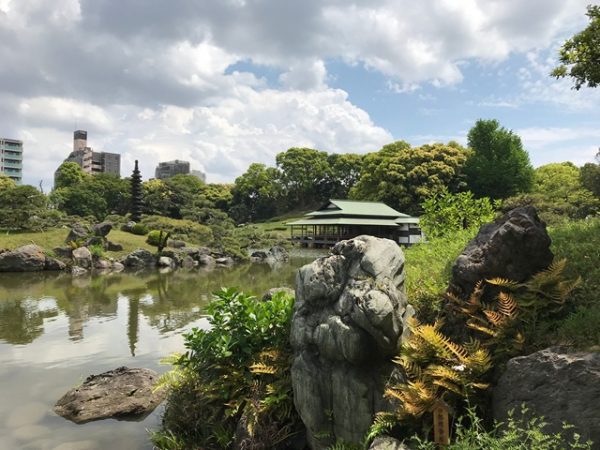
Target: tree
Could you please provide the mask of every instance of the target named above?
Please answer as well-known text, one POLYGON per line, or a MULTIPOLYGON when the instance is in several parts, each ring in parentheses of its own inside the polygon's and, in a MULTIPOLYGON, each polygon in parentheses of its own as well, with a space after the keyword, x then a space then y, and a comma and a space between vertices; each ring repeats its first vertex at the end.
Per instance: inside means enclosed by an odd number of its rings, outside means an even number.
POLYGON ((559 60, 561 64, 552 71, 551 75, 557 78, 569 77, 573 80, 575 89, 579 90, 582 86, 586 85, 591 88, 598 86, 600 82, 600 5, 589 5, 586 14, 589 18, 590 22, 586 28, 569 39, 564 43, 559 52, 559 60))
POLYGON ((583 186, 584 187, 593 193, 596 197, 600 197, 600 164, 587 163, 580 169, 580 179, 583 186))
POLYGON ((78 184, 82 182, 90 176, 84 172, 81 167, 77 163, 73 162, 63 162, 59 167, 56 172, 55 177, 54 189, 62 188, 67 187, 71 187, 78 184))
POLYGON ((528 153, 523 149, 520 137, 503 127, 495 120, 478 120, 468 134, 468 145, 472 152, 469 157, 464 168, 469 189, 478 197, 489 197, 493 199, 503 199, 521 192, 527 192, 531 187, 533 176, 533 169, 530 163, 528 153))
POLYGON ((456 232, 464 229, 477 228, 484 224, 493 220, 495 212, 495 208, 490 199, 486 197, 477 199, 469 191, 452 194, 445 189, 440 193, 436 194, 426 200, 423 204, 424 213, 420 218, 420 224, 423 231, 428 238, 432 238, 451 235, 456 232))
POLYGON ((253 221, 271 217, 276 214, 283 191, 280 182, 280 172, 274 168, 268 168, 263 164, 253 163, 244 174, 236 179, 232 191, 232 197, 230 213, 234 220, 240 222, 253 221))
POLYGON ((32 218, 40 214, 45 214, 47 202, 45 195, 32 186, 28 185, 19 185, 6 183, 5 187, 0 188, 0 228, 7 229, 29 229, 32 218))
POLYGON ((580 169, 570 162, 547 164, 536 169, 534 173, 534 180, 531 192, 507 199, 503 202, 502 209, 506 211, 518 206, 529 205, 535 206, 541 218, 548 223, 557 223, 566 219, 581 219, 597 212, 600 207, 600 201, 587 189, 581 183, 580 169))
POLYGON ((350 190, 359 180, 362 172, 363 155, 355 154, 339 154, 336 153, 328 155, 327 160, 330 169, 325 173, 325 178, 321 186, 322 192, 321 196, 324 200, 333 198, 336 199, 343 199, 347 198, 350 190))
POLYGON ((381 201, 402 212, 412 214, 419 214, 424 200, 446 188, 453 193, 463 189, 465 185, 462 170, 468 155, 468 151, 456 143, 452 142, 446 145, 439 143, 413 148, 407 143, 403 141, 399 141, 386 145, 378 152, 367 154, 364 158, 361 178, 350 191, 350 198, 364 200, 381 201))
POLYGON ((16 186, 16 182, 12 179, 6 175, 0 174, 0 191, 7 189, 12 188, 16 186))
POLYGON ((308 148, 291 148, 286 151, 278 154, 276 158, 277 167, 281 170, 281 180, 288 198, 288 207, 291 209, 308 206, 324 200, 322 195, 323 191, 322 186, 327 176, 329 170, 328 155, 326 152, 316 150, 308 148))
POLYGON ((103 220, 109 212, 107 203, 102 194, 90 183, 83 182, 72 187, 63 187, 53 190, 50 196, 51 203, 58 209, 69 215, 74 215, 82 217, 92 216, 99 220, 103 220))

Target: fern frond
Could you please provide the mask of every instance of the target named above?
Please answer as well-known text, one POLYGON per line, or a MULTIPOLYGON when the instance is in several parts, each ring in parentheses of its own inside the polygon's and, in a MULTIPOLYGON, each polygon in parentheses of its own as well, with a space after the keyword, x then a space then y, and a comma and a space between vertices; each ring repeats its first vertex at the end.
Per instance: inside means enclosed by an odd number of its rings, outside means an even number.
POLYGON ((278 370, 277 368, 261 363, 255 363, 250 366, 250 370, 252 373, 259 374, 270 374, 272 375, 277 374, 278 370))
POLYGON ((497 277, 490 279, 486 279, 486 283, 511 290, 513 290, 521 286, 521 284, 515 281, 506 278, 497 277))
POLYGON ((516 317, 518 307, 517 303, 512 295, 502 292, 498 293, 498 311, 505 316, 512 318, 516 317))
POLYGON ((493 337, 497 335, 497 332, 488 327, 483 326, 479 324, 475 321, 473 320, 469 320, 466 325, 470 328, 476 330, 493 337))

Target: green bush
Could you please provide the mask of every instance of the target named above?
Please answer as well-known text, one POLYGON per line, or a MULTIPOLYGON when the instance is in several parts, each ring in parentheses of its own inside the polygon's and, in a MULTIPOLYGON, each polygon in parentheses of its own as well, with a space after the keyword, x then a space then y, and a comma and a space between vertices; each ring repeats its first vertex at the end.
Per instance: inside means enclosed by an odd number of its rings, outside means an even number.
POLYGON ((143 224, 137 223, 132 227, 131 232, 133 234, 142 236, 148 234, 148 228, 147 226, 143 224))
POLYGON ((569 344, 581 349, 586 349, 595 346, 600 346, 600 301, 588 307, 580 307, 565 320, 560 326, 558 333, 561 343, 569 344))
POLYGON ((195 329, 184 335, 187 352, 175 362, 175 372, 165 376, 171 386, 170 394, 163 418, 163 430, 154 437, 155 445, 175 440, 186 448, 227 448, 232 441, 236 428, 241 417, 246 419, 247 430, 255 445, 259 441, 262 446, 250 448, 273 448, 297 431, 299 421, 293 406, 291 382, 289 376, 290 353, 289 332, 293 303, 293 299, 283 293, 276 294, 271 301, 264 302, 233 289, 224 289, 214 294, 214 299, 207 308, 210 330, 195 329))
POLYGON ((164 233, 160 230, 153 230, 148 233, 146 240, 146 243, 153 246, 158 246, 161 242, 164 233))
POLYGON ((150 229, 158 230, 162 230, 166 233, 170 233, 172 239, 176 239, 181 240, 199 245, 207 245, 212 241, 213 237, 211 229, 206 226, 190 220, 182 219, 172 219, 167 217, 155 216, 146 216, 142 219, 142 223, 150 229))
MULTIPOLYGON (((527 409, 523 408, 521 412, 521 417, 517 419, 511 413, 505 425, 496 423, 494 427, 488 431, 484 426, 483 422, 475 413, 473 409, 469 409, 466 416, 458 419, 454 438, 450 444, 444 448, 448 450, 539 450, 592 449, 592 442, 582 443, 579 435, 571 432, 571 426, 564 425, 562 433, 549 434, 544 430, 547 425, 542 418, 536 418, 524 419, 527 415, 527 409)), ((416 450, 436 450, 439 446, 430 441, 415 437, 416 450)))
POLYGON ((88 248, 93 257, 100 258, 104 257, 105 252, 104 248, 102 244, 96 244, 94 245, 90 245, 88 248))
POLYGON ((420 225, 425 235, 429 238, 451 236, 458 231, 465 229, 473 228, 477 229, 483 224, 492 221, 495 215, 494 206, 488 197, 475 199, 471 192, 462 192, 455 194, 450 194, 445 187, 442 192, 434 195, 421 204, 424 211, 420 218, 420 225))

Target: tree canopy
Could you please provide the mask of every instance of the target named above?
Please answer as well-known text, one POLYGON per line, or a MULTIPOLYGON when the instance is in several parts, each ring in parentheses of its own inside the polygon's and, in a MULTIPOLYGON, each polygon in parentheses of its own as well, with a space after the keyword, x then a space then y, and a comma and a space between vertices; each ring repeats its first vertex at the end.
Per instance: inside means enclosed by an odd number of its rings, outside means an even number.
POLYGON ((364 157, 361 178, 350 191, 350 197, 359 200, 381 201, 402 212, 412 214, 420 214, 423 201, 446 188, 451 192, 457 192, 465 187, 462 170, 468 155, 468 151, 453 141, 445 145, 440 143, 424 145, 420 147, 412 148, 407 142, 398 141, 391 144, 385 145, 380 151, 368 154, 364 157))
POLYGON ((578 90, 583 86, 587 86, 591 88, 597 87, 600 82, 600 5, 590 5, 587 9, 587 15, 591 21, 586 28, 569 39, 564 43, 559 52, 559 60, 561 64, 554 69, 551 74, 557 78, 570 77, 574 84, 574 88, 578 90))
POLYGON ((76 162, 63 162, 59 167, 56 172, 55 176, 54 189, 65 188, 71 187, 80 183, 89 177, 76 162))
POLYGON ((523 148, 520 137, 511 131, 501 127, 498 121, 479 119, 468 134, 468 145, 472 152, 466 162, 464 169, 469 189, 478 197, 489 197, 493 199, 503 199, 521 192, 527 192, 531 187, 533 179, 533 171, 528 154, 523 148))

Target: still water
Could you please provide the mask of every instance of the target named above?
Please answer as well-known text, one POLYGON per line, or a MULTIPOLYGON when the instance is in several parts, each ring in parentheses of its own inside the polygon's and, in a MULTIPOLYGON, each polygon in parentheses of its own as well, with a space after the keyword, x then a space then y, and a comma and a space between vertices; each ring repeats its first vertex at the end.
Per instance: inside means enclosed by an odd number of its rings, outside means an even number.
POLYGON ((79 384, 89 375, 122 366, 150 368, 162 373, 169 368, 159 364, 160 359, 174 352, 183 350, 182 333, 194 327, 206 327, 203 311, 213 292, 223 286, 236 286, 245 291, 260 295, 269 288, 279 286, 293 287, 296 268, 314 259, 319 254, 305 253, 276 268, 263 264, 242 265, 227 269, 178 271, 171 273, 146 272, 114 274, 73 278, 67 274, 0 274, 0 449, 53 450, 123 450, 152 449, 146 429, 157 429, 160 423, 160 408, 141 422, 107 420, 76 425, 54 414, 51 407, 68 389, 79 384))

